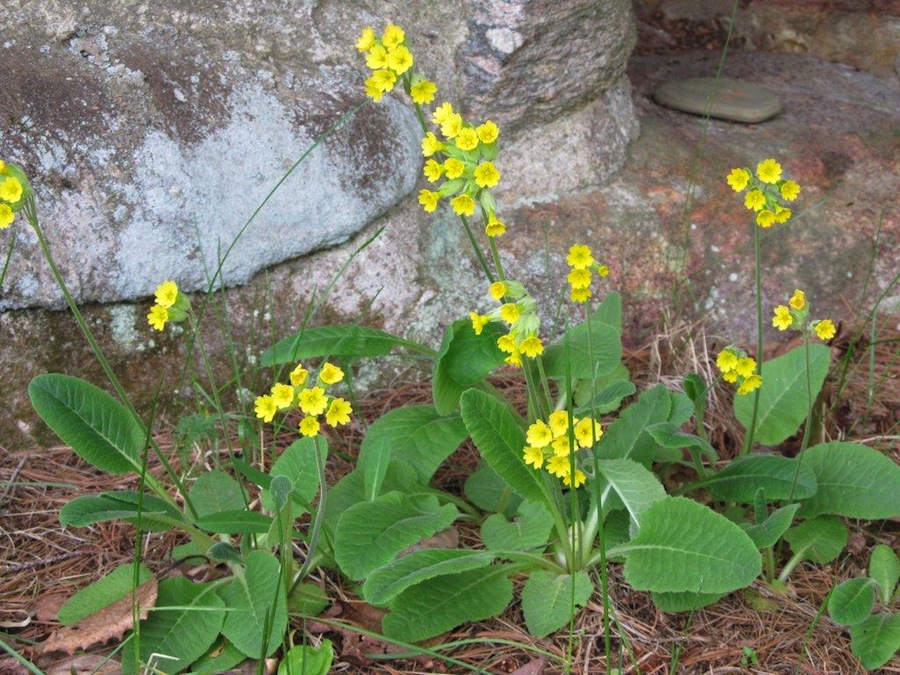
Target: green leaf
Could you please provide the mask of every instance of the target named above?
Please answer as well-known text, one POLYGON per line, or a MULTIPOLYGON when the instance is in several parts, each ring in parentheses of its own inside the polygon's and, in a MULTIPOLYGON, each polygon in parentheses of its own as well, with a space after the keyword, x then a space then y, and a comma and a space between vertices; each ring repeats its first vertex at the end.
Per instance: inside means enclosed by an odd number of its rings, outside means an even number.
MULTIPOLYGON (((324 437, 300 439, 292 443, 275 462, 270 471, 270 475, 273 479, 278 476, 289 478, 293 484, 293 501, 305 510, 309 509, 311 503, 319 489, 319 476, 316 461, 316 450, 317 446, 323 466, 327 456, 328 446, 324 437)), ((263 505, 270 510, 274 507, 269 487, 262 491, 263 505)))
POLYGON ((693 416, 695 408, 692 401, 686 394, 676 391, 667 390, 669 394, 671 405, 671 409, 667 421, 675 426, 679 428, 693 416))
POLYGON ((300 583, 294 587, 288 599, 288 611, 291 616, 300 615, 306 617, 316 616, 332 603, 326 591, 316 584, 308 583, 300 583))
POLYGON ((221 631, 241 652, 253 658, 260 658, 265 645, 265 656, 271 655, 279 646, 287 626, 287 611, 280 566, 276 558, 264 551, 258 550, 246 555, 246 568, 237 568, 230 582, 219 588, 218 593, 228 609, 221 631))
POLYGON ((468 621, 477 621, 498 615, 506 608, 513 596, 513 586, 508 578, 509 570, 507 566, 498 565, 485 569, 477 569, 450 575, 444 575, 430 579, 409 588, 394 599, 390 613, 384 617, 382 624, 385 635, 394 639, 406 642, 417 642, 440 634, 468 621))
POLYGON ((610 549, 609 556, 626 555, 624 574, 628 583, 637 590, 661 592, 727 593, 750 584, 761 573, 761 557, 752 541, 737 525, 707 507, 686 498, 671 497, 653 503, 642 513, 640 533, 627 544, 610 549))
POLYGON ((532 501, 545 502, 545 494, 542 488, 543 474, 528 467, 524 462, 522 453, 525 446, 525 435, 519 423, 519 419, 508 405, 485 393, 475 390, 468 390, 461 398, 461 414, 471 437, 482 456, 496 473, 525 498, 532 501))
POLYGON ((277 675, 328 675, 333 661, 334 652, 331 640, 323 639, 318 648, 308 645, 296 645, 289 650, 279 665, 277 675))
POLYGON ((247 658, 241 651, 223 637, 219 637, 207 651, 205 655, 192 664, 190 672, 195 674, 206 673, 217 675, 228 672, 247 658))
POLYGON ((718 594, 687 592, 652 592, 652 598, 655 605, 663 611, 669 613, 675 613, 695 610, 705 607, 714 603, 723 597, 723 594, 718 594))
POLYGON ((885 665, 900 649, 900 614, 879 613, 850 628, 851 644, 851 649, 866 669, 872 670, 885 665))
POLYGON ((200 528, 213 533, 236 534, 247 534, 251 533, 262 534, 268 532, 272 525, 273 517, 258 512, 243 510, 234 510, 208 514, 196 520, 195 524, 200 528))
POLYGON ((828 600, 828 611, 831 618, 840 625, 849 626, 860 623, 869 617, 874 607, 875 601, 875 582, 867 578, 854 578, 843 582, 833 589, 828 600))
MULTIPOLYGON (((612 372, 620 364, 622 355, 621 330, 607 322, 611 318, 601 305, 592 316, 584 322, 567 330, 566 335, 554 344, 547 347, 541 357, 545 373, 549 378, 565 378, 569 367, 572 378, 581 379, 589 379, 612 372)), ((610 299, 608 295, 604 304, 610 299)))
POLYGON ((628 406, 606 430, 599 446, 599 455, 601 459, 631 459, 647 466, 650 462, 657 447, 657 443, 646 428, 655 424, 668 421, 671 410, 672 400, 667 389, 661 384, 642 393, 637 402, 628 406))
POLYGON ((400 459, 409 463, 419 474, 422 482, 427 484, 440 464, 467 438, 468 433, 459 415, 443 416, 431 405, 414 405, 395 409, 382 416, 370 426, 361 444, 357 468, 363 471, 365 478, 367 499, 371 500, 378 494, 387 466, 392 459, 400 459))
POLYGON ((641 516, 652 504, 668 497, 664 488, 655 474, 636 462, 626 459, 608 459, 599 463, 601 479, 601 502, 604 514, 614 507, 625 507, 634 525, 633 530, 637 531, 641 524, 641 516), (619 498, 612 503, 608 498, 612 492, 619 498))
POLYGON ((679 426, 667 421, 648 426, 647 430, 656 442, 662 447, 673 449, 691 448, 713 459, 717 459, 717 453, 708 441, 694 434, 681 431, 679 426))
POLYGON ((518 508, 517 516, 510 523, 501 513, 496 513, 486 518, 481 527, 481 538, 487 549, 493 551, 527 551, 542 550, 548 543, 554 524, 553 517, 543 504, 538 502, 523 502, 518 508))
MULTIPOLYGON (((759 390, 759 405, 755 437, 762 445, 777 445, 795 433, 808 414, 810 403, 807 394, 806 358, 805 348, 801 346, 762 364, 762 384, 759 390)), ((813 401, 818 396, 830 365, 831 353, 829 348, 820 344, 809 344, 810 384, 813 401)), ((734 410, 738 420, 747 429, 751 425, 755 395, 741 396, 737 394, 734 398, 734 410)))
MULTIPOLYGON (((329 531, 334 532, 341 515, 353 505, 367 501, 365 495, 365 481, 362 471, 356 469, 347 474, 328 490, 325 515, 325 523, 329 531)), ((418 480, 418 474, 410 465, 403 461, 393 460, 388 466, 380 491, 381 495, 391 492, 395 492, 407 494, 421 491, 423 486, 418 480)))
POLYGON ((465 496, 476 506, 486 512, 501 513, 505 515, 512 516, 523 501, 521 496, 512 489, 493 469, 486 461, 482 460, 474 471, 466 478, 463 488, 465 496))
POLYGON ((150 569, 143 564, 139 565, 137 584, 134 584, 134 563, 126 563, 116 568, 95 582, 80 590, 63 604, 58 611, 57 618, 64 625, 70 625, 114 603, 132 593, 133 588, 142 584, 150 579, 153 575, 150 569))
POLYGON ((189 492, 190 497, 199 517, 221 511, 243 509, 246 504, 242 487, 234 478, 220 470, 213 470, 201 474, 192 485, 189 492))
POLYGON ((451 503, 440 506, 436 497, 414 498, 396 492, 381 496, 370 502, 362 502, 349 507, 339 519, 335 533, 334 550, 336 561, 347 576, 356 580, 364 578, 377 568, 387 563, 405 549, 451 524, 457 516, 457 510, 451 503))
POLYGON ((487 567, 495 557, 487 553, 457 549, 424 549, 393 560, 387 564, 374 570, 368 577, 363 587, 363 595, 366 600, 375 605, 386 605, 397 595, 412 586, 434 577, 487 567))
POLYGON ((894 551, 886 545, 880 543, 874 547, 870 556, 869 567, 869 577, 877 583, 883 604, 889 604, 895 588, 900 578, 900 561, 894 551))
POLYGON ((262 366, 270 366, 280 364, 292 364, 298 360, 316 357, 370 357, 388 355, 395 346, 405 347, 417 352, 429 354, 433 352, 425 346, 390 334, 381 330, 355 325, 330 325, 321 327, 309 328, 281 340, 263 353, 261 357, 262 366))
POLYGON ((576 399, 579 403, 579 407, 574 411, 574 415, 579 417, 589 415, 597 416, 617 410, 621 405, 622 399, 635 393, 636 387, 627 379, 629 375, 627 368, 620 364, 613 372, 620 375, 620 377, 603 386, 597 392, 592 399, 590 389, 590 380, 585 379, 579 381, 576 391, 576 399))
POLYGON ((819 516, 790 529, 785 533, 784 538, 790 545, 794 555, 815 563, 824 564, 833 561, 846 546, 848 539, 847 529, 839 519, 833 516, 819 516))
MULTIPOLYGON (((221 632, 225 615, 225 603, 216 595, 213 584, 196 584, 184 578, 170 578, 160 582, 156 605, 140 625, 140 657, 143 664, 152 664, 156 673, 178 673, 205 654, 221 632)), ((123 671, 127 673, 136 672, 133 649, 124 649, 123 654, 123 671)))
POLYGON ((900 467, 875 449, 863 445, 845 442, 833 442, 816 445, 802 453, 803 462, 815 473, 819 489, 812 497, 802 502, 800 515, 807 517, 822 514, 836 514, 854 518, 873 519, 890 518, 900 515, 900 467))
POLYGON ((454 412, 464 391, 478 384, 492 371, 504 362, 505 355, 496 344, 498 338, 505 333, 505 328, 495 321, 486 325, 480 335, 476 335, 469 319, 462 319, 454 322, 445 333, 439 354, 434 366, 433 375, 433 396, 436 409, 441 415, 448 415, 454 412))
POLYGON ((144 494, 140 511, 137 506, 135 493, 113 492, 74 498, 62 507, 59 516, 60 523, 65 526, 82 527, 105 521, 120 519, 134 521, 140 513, 141 527, 150 530, 170 529, 176 522, 183 522, 182 514, 176 509, 159 498, 144 494), (164 519, 173 521, 168 523, 164 519))
POLYGON ((747 523, 741 524, 742 529, 748 534, 756 546, 761 549, 774 546, 790 526, 800 505, 795 503, 778 509, 769 515, 763 522, 752 524, 747 523))
POLYGON ((697 485, 708 488, 716 497, 727 501, 748 504, 753 504, 757 490, 761 488, 765 490, 765 500, 770 501, 787 500, 791 498, 802 500, 815 494, 817 489, 816 475, 808 465, 793 458, 774 455, 757 454, 747 456, 734 460, 711 478, 697 485))
POLYGON ((574 575, 554 573, 544 570, 531 572, 521 592, 521 603, 526 625, 532 636, 544 637, 566 624, 571 618, 576 607, 582 607, 586 605, 594 589, 592 582, 585 571, 578 571, 574 575))
POLYGON ((139 457, 145 440, 144 430, 124 406, 106 392, 78 378, 57 374, 46 374, 35 377, 29 385, 28 392, 35 410, 64 443, 70 446, 77 455, 95 467, 110 474, 122 474, 140 469, 139 457))

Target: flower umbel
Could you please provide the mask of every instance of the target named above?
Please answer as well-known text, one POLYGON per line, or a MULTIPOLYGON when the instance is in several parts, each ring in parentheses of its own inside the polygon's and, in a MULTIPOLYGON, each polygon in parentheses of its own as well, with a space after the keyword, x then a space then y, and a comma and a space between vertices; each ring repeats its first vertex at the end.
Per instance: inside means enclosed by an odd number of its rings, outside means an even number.
POLYGON ((790 202, 797 198, 800 192, 800 187, 794 180, 782 178, 782 166, 774 159, 769 158, 758 163, 755 173, 746 168, 735 168, 726 176, 726 182, 736 192, 748 191, 744 198, 745 206, 756 213, 755 222, 761 227, 766 228, 788 221, 792 215, 791 209, 783 205, 781 201, 790 202))

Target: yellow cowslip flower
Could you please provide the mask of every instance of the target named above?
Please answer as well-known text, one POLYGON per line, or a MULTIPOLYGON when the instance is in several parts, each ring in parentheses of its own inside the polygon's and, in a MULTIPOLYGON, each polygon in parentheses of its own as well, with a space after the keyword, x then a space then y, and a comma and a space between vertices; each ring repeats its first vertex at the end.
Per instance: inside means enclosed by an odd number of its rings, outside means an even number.
POLYGON ((806 308, 807 304, 805 293, 801 289, 796 289, 789 301, 790 307, 799 312, 806 308))
POLYGON ((519 351, 515 351, 503 360, 504 362, 512 366, 520 368, 522 367, 521 355, 517 352, 519 351))
POLYGON ((156 304, 167 309, 173 306, 177 301, 179 291, 177 285, 174 281, 168 280, 159 284, 155 291, 155 296, 156 304))
POLYGON ((744 202, 746 207, 751 210, 758 211, 764 207, 766 203, 766 198, 763 192, 755 188, 746 194, 744 202))
POLYGON ((829 319, 825 319, 817 322, 814 326, 814 330, 818 338, 823 341, 832 339, 836 333, 836 328, 833 322, 829 319))
POLYGON ((490 321, 489 317, 484 315, 480 315, 475 312, 470 312, 469 316, 472 322, 473 329, 476 335, 480 335, 484 327, 490 321))
POLYGON ((724 372, 722 377, 724 381, 729 383, 733 383, 737 382, 738 378, 738 373, 734 370, 724 372))
POLYGON ((724 349, 717 355, 717 367, 724 373, 728 373, 735 370, 738 362, 738 356, 730 349, 724 349))
POLYGON ((761 386, 762 380, 761 376, 756 373, 745 378, 743 382, 738 386, 737 393, 740 395, 746 395, 757 389, 761 386))
POLYGON ((521 312, 519 306, 514 303, 506 303, 500 307, 499 315, 501 319, 510 326, 514 326, 521 316, 521 312))
POLYGON ((160 305, 156 304, 151 307, 147 317, 149 325, 156 330, 162 331, 169 318, 168 310, 160 305))
POLYGON ((322 367, 319 374, 319 378, 325 385, 332 385, 342 381, 344 374, 342 369, 329 362, 325 362, 322 367))
POLYGON ((491 188, 497 185, 500 179, 501 175, 493 163, 489 161, 485 161, 478 165, 473 172, 475 182, 479 187, 486 188, 491 188))
POLYGON ((610 270, 607 265, 601 264, 596 267, 596 270, 599 276, 602 278, 609 276, 610 270))
POLYGON ((444 172, 444 168, 442 164, 433 159, 428 159, 425 163, 423 170, 425 176, 429 182, 434 183, 440 179, 444 172))
POLYGON ((426 105, 432 102, 437 92, 437 87, 435 83, 425 79, 423 79, 411 85, 410 91, 410 95, 413 102, 419 105, 426 105))
POLYGON ((441 125, 449 117, 454 114, 452 105, 448 102, 445 102, 436 108, 432 115, 432 122, 437 125, 441 125))
POLYGON ((523 458, 526 465, 533 465, 534 469, 539 469, 543 466, 544 458, 543 449, 536 447, 526 446, 523 451, 523 458))
POLYGON ((24 189, 21 182, 15 176, 10 176, 2 181, 0 184, 0 198, 10 204, 15 204, 21 199, 24 189))
POLYGON ((499 128, 492 120, 488 120, 478 126, 476 130, 479 140, 486 145, 490 144, 497 140, 499 133, 499 128))
POLYGON ((784 331, 791 326, 793 322, 793 318, 788 307, 783 305, 775 306, 772 322, 772 325, 780 331, 784 331))
POLYGON ((352 411, 352 408, 349 402, 342 398, 334 398, 331 403, 326 414, 326 421, 330 426, 335 427, 347 424, 351 418, 349 416, 352 411))
POLYGON ((387 67, 387 51, 385 47, 377 44, 370 48, 366 57, 366 66, 373 70, 383 69, 387 67))
POLYGON ((498 348, 503 352, 508 354, 515 355, 517 350, 514 339, 511 335, 507 334, 498 338, 497 343, 498 348))
POLYGON ((385 93, 392 90, 397 80, 397 76, 391 69, 382 69, 374 71, 370 79, 377 89, 385 93))
POLYGON ((567 280, 573 289, 581 289, 588 288, 590 285, 592 277, 590 270, 582 268, 575 268, 570 271, 567 276, 567 280))
POLYGON ((776 222, 780 224, 787 222, 791 218, 792 214, 791 209, 784 207, 780 205, 775 205, 775 218, 776 222))
POLYGON ((487 236, 492 237, 502 236, 506 230, 505 224, 492 215, 486 224, 485 229, 487 236))
POLYGON ((263 395, 256 398, 255 403, 255 413, 257 417, 268 423, 272 421, 278 409, 274 399, 271 395, 263 395))
POLYGON ((588 301, 592 295, 590 288, 572 288, 570 292, 570 299, 574 302, 579 303, 583 303, 588 301))
POLYGON ((519 351, 526 356, 533 359, 543 353, 544 348, 540 339, 536 336, 530 336, 521 341, 519 347, 519 351))
POLYGON ((453 198, 451 201, 451 206, 456 214, 462 216, 470 216, 474 214, 476 203, 470 196, 463 194, 453 198))
POLYGON ((452 180, 461 177, 465 171, 465 164, 460 160, 453 158, 448 158, 443 165, 444 172, 447 178, 452 180))
POLYGON ((775 224, 776 220, 776 214, 770 210, 763 209, 758 212, 756 218, 756 222, 760 227, 767 228, 775 224))
POLYGON ((315 416, 306 416, 299 422, 299 432, 304 436, 309 437, 313 437, 317 436, 320 430, 320 424, 318 420, 315 416))
POLYGON ((427 132, 421 144, 423 155, 425 157, 430 157, 437 153, 444 150, 444 144, 437 138, 435 134, 431 132, 427 132))
POLYGON ((794 180, 786 180, 779 188, 780 193, 783 198, 788 201, 793 201, 798 197, 801 189, 799 185, 794 180))
POLYGON ((603 435, 602 425, 599 421, 589 417, 585 417, 578 421, 575 425, 573 432, 579 447, 584 448, 592 447, 597 440, 603 435))
POLYGON ((301 411, 309 415, 317 416, 323 413, 327 407, 328 402, 323 389, 318 386, 301 390, 299 396, 299 407, 301 411))
POLYGON ((440 197, 440 193, 425 189, 424 189, 419 192, 418 201, 427 213, 431 213, 435 211, 437 207, 440 197))
POLYGON ((7 164, 4 160, 0 160, 0 175, 4 175, 6 174, 6 170, 7 164))
POLYGON ((553 456, 547 463, 546 469, 550 474, 560 478, 566 478, 570 472, 570 459, 566 456, 553 456))
POLYGON ((463 128, 463 121, 462 116, 456 113, 451 113, 441 124, 441 132, 444 137, 448 139, 452 139, 456 137, 463 128))
POLYGON ((366 79, 364 85, 366 95, 376 103, 380 101, 383 98, 384 92, 376 86, 375 80, 371 77, 366 79))
POLYGON ((389 24, 385 29, 381 39, 384 46, 390 49, 399 46, 405 39, 405 34, 402 28, 394 24, 389 24))
POLYGON ((489 288, 489 295, 495 300, 500 301, 508 292, 508 284, 504 281, 496 281, 491 284, 489 288))
POLYGON ((548 423, 555 438, 567 434, 569 423, 568 413, 565 409, 552 412, 548 418, 548 423))
POLYGON ((555 457, 568 457, 571 451, 571 447, 568 435, 562 435, 552 441, 551 446, 553 453, 555 457))
POLYGON ((374 30, 370 27, 365 27, 361 33, 355 45, 359 52, 366 52, 375 46, 377 39, 374 30))
POLYGON ((762 183, 775 184, 781 179, 782 167, 775 159, 766 159, 758 164, 756 171, 757 176, 762 183))
POLYGON ((291 406, 294 401, 294 394, 295 394, 293 386, 280 383, 277 383, 272 386, 270 393, 273 400, 278 409, 285 409, 291 406))
POLYGON ((471 127, 463 127, 456 136, 455 141, 456 147, 466 152, 474 150, 477 148, 479 140, 475 129, 471 127))
POLYGON ((0 202, 0 229, 5 229, 12 223, 15 217, 15 214, 9 205, 0 202))
POLYGON ((529 426, 526 432, 526 442, 531 446, 538 448, 543 448, 549 445, 553 439, 553 435, 549 426, 542 420, 537 420, 529 426))
POLYGON ((574 482, 571 478, 569 473, 566 473, 562 478, 563 483, 565 486, 569 486, 573 484, 576 489, 586 482, 586 475, 580 470, 576 468, 574 475, 574 482))
POLYGON ((586 269, 595 263, 591 250, 587 245, 574 244, 570 248, 566 258, 567 265, 576 269, 586 269))
POLYGON ((734 370, 742 377, 749 378, 756 372, 756 361, 751 357, 743 357, 738 360, 734 370))
POLYGON ((386 59, 387 67, 394 71, 398 75, 402 75, 413 66, 414 61, 411 51, 406 47, 401 45, 389 50, 386 59))
POLYGON ((302 387, 305 385, 308 378, 308 370, 298 363, 291 372, 289 377, 291 384, 295 387, 302 387))
POLYGON ((740 192, 746 189, 751 177, 748 171, 742 168, 734 168, 728 175, 726 180, 729 186, 731 186, 734 191, 740 192))

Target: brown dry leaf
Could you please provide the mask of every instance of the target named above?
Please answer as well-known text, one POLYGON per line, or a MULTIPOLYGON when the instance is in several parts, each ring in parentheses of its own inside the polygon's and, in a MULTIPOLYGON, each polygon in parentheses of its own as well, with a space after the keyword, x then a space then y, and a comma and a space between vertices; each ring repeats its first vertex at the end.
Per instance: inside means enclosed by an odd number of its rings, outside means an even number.
POLYGON ((37 599, 32 605, 30 609, 31 614, 35 620, 44 622, 51 621, 56 621, 59 610, 65 603, 68 599, 66 595, 62 594, 47 594, 37 599))
POLYGON ((515 670, 511 675, 541 675, 545 670, 547 663, 547 657, 542 656, 536 658, 515 670))
MULTIPOLYGON (((85 649, 95 644, 104 643, 112 638, 121 639, 126 631, 133 628, 132 595, 129 595, 78 622, 59 629, 50 636, 43 646, 44 653, 63 651, 71 655, 78 649, 85 649)), ((149 610, 154 606, 157 598, 157 581, 155 577, 137 587, 135 594, 140 611, 140 618, 145 619, 149 610)))
POLYGON ((46 675, 115 675, 121 672, 121 664, 102 654, 86 654, 68 658, 54 664, 52 668, 45 670, 46 675))

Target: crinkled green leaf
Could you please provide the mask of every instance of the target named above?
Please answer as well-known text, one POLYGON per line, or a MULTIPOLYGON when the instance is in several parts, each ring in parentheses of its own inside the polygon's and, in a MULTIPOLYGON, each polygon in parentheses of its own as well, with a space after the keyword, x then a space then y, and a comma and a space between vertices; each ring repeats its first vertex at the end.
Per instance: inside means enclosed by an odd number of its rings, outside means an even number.
POLYGON ((860 623, 869 617, 874 607, 875 601, 875 582, 868 578, 855 578, 844 581, 834 588, 829 596, 828 603, 828 611, 831 618, 840 625, 849 626, 860 623))
POLYGON ((888 545, 878 544, 872 550, 869 563, 869 576, 877 583, 882 601, 885 605, 889 603, 900 578, 900 562, 897 555, 888 545))
POLYGON ((404 347, 422 353, 432 353, 429 349, 419 344, 390 334, 382 330, 356 325, 330 325, 319 327, 309 328, 281 340, 263 353, 261 357, 261 365, 292 364, 298 360, 316 357, 369 357, 387 355, 396 346, 404 347))
POLYGON ((105 521, 120 519, 134 522, 140 513, 140 522, 143 529, 155 531, 168 529, 184 521, 182 514, 168 503, 151 495, 144 495, 139 510, 135 493, 122 491, 76 497, 63 506, 59 513, 60 524, 81 527, 105 521))
POLYGON ((621 336, 621 300, 617 293, 610 293, 590 317, 584 322, 567 330, 565 335, 552 345, 548 346, 541 357, 546 375, 553 378, 564 378, 568 371, 573 378, 588 379, 611 372, 620 365, 622 353, 621 336))
POLYGON ((604 512, 608 512, 611 508, 623 507, 629 514, 635 532, 640 526, 642 513, 655 502, 667 499, 667 495, 657 476, 642 465, 629 459, 608 459, 599 463, 601 479, 601 502, 604 512), (611 500, 610 495, 615 495, 617 499, 611 500))
POLYGON ((554 524, 553 517, 544 505, 538 502, 524 502, 519 506, 517 514, 510 523, 503 514, 496 513, 486 518, 481 527, 481 536, 484 544, 490 551, 531 551, 544 548, 548 543, 554 524))
POLYGON ((764 488, 766 501, 780 501, 792 498, 800 500, 808 498, 816 493, 817 487, 816 475, 811 467, 795 458, 790 458, 781 456, 756 454, 743 457, 733 461, 715 475, 700 484, 719 498, 728 501, 753 505, 757 489, 764 488))
POLYGON ((492 554, 461 549, 423 549, 393 560, 385 565, 374 570, 368 577, 363 587, 363 595, 368 602, 377 605, 385 605, 397 595, 412 586, 434 577, 487 567, 495 558, 492 554))
POLYGON ((508 516, 512 516, 523 501, 521 496, 506 483, 486 461, 482 460, 473 472, 466 478, 463 488, 466 498, 479 508, 487 512, 501 513, 508 516))
POLYGON ((763 522, 750 524, 745 522, 741 526, 758 548, 762 549, 774 546, 790 526, 796 513, 799 508, 799 504, 794 503, 781 508, 769 514, 763 522))
POLYGON ((884 612, 871 616, 861 623, 850 628, 851 644, 851 650, 860 660, 864 667, 872 671, 886 664, 900 649, 900 614, 892 614, 884 612))
POLYGON ((477 385, 492 371, 503 363, 506 355, 497 346, 497 339, 506 332, 505 328, 497 322, 488 323, 483 329, 480 335, 475 334, 471 321, 466 318, 454 322, 446 331, 433 371, 432 384, 434 403, 438 412, 443 415, 448 415, 454 412, 459 404, 461 395, 468 389, 477 385))
POLYGON ((234 510, 208 514, 196 520, 195 524, 200 528, 209 532, 229 534, 247 534, 251 533, 262 534, 268 532, 272 525, 273 517, 259 512, 243 510, 234 510))
MULTIPOLYGON (((328 444, 324 437, 316 438, 302 438, 292 443, 274 463, 269 473, 272 478, 282 476, 290 479, 293 485, 292 494, 294 503, 305 511, 310 509, 310 505, 319 489, 319 476, 316 461, 317 448, 321 460, 324 464, 328 451, 328 444)), ((268 486, 262 493, 263 505, 271 510, 274 506, 268 486)))
POLYGON ((672 400, 664 385, 658 385, 642 393, 637 401, 626 407, 619 416, 606 430, 598 448, 601 461, 605 459, 631 459, 645 465, 649 465, 658 444, 648 432, 648 427, 658 423, 668 421, 671 410, 672 400))
POLYGON ((220 470, 213 470, 202 473, 192 484, 189 493, 193 505, 199 517, 221 511, 243 509, 246 505, 244 499, 242 487, 234 478, 220 470))
MULTIPOLYGON (((122 598, 130 594, 135 586, 134 579, 134 563, 126 563, 114 569, 103 577, 80 590, 63 604, 58 611, 57 618, 64 625, 70 625, 116 602, 122 598)), ((152 571, 143 564, 139 564, 137 586, 149 580, 153 575, 152 571)))
POLYGON ((574 575, 553 573, 548 571, 538 570, 530 574, 521 593, 521 603, 526 625, 532 636, 544 637, 566 624, 570 619, 575 608, 586 605, 594 589, 592 582, 585 571, 577 571, 574 575), (574 586, 574 604, 573 601, 573 584, 574 586))
POLYGON ((284 657, 278 667, 277 675, 326 675, 330 672, 334 654, 333 646, 330 640, 323 639, 318 648, 308 645, 297 645, 291 648, 284 657))
POLYGON ((848 536, 847 529, 839 519, 833 516, 820 516, 804 522, 790 529, 785 533, 784 538, 789 543, 794 554, 816 563, 825 564, 835 560, 847 544, 848 536))

